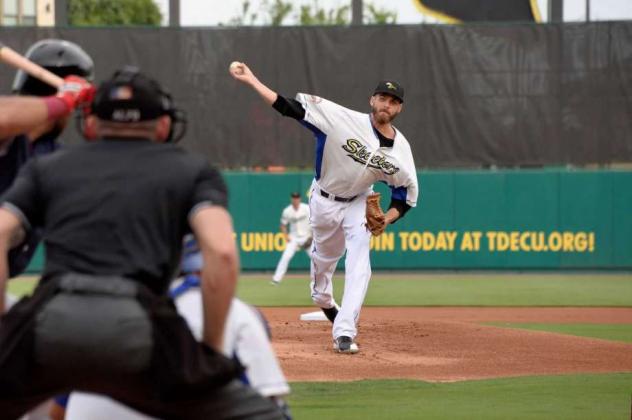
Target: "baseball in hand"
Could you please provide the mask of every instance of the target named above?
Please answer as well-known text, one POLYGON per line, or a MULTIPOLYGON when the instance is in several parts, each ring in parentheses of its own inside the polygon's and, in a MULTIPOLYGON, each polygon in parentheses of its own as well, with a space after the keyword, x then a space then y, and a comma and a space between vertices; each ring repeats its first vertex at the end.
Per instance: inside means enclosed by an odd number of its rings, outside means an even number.
POLYGON ((243 74, 244 71, 243 70, 242 63, 241 63, 237 61, 233 61, 230 65, 229 67, 229 71, 234 74, 239 75, 243 74))

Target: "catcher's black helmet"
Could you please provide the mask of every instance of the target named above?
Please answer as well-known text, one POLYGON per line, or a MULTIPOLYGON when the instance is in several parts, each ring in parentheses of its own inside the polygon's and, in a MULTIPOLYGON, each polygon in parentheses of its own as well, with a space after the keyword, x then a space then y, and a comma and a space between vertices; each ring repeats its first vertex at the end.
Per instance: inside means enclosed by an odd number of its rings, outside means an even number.
MULTIPOLYGON (((93 61, 89 55, 80 47, 72 42, 58 39, 46 39, 37 42, 30 47, 24 57, 45 68, 58 76, 63 77, 70 75, 76 75, 92 81, 94 77, 94 66, 93 61)), ((46 96, 55 94, 56 89, 32 77, 22 70, 19 70, 15 76, 12 89, 13 93, 23 95, 46 96)))
POLYGON ((90 112, 97 116, 100 120, 121 123, 132 123, 142 121, 152 120, 167 114, 172 120, 171 129, 167 139, 168 142, 178 142, 186 133, 187 121, 184 112, 176 108, 171 95, 160 86, 156 81, 141 73, 138 68, 131 66, 126 66, 120 70, 116 71, 111 78, 101 83, 96 92, 90 112))

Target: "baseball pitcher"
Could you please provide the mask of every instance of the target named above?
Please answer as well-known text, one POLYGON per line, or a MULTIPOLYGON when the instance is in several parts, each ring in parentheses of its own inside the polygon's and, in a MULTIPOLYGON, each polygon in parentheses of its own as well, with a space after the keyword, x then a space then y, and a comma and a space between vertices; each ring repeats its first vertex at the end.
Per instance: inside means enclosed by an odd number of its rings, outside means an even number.
POLYGON ((293 99, 283 97, 259 81, 246 64, 235 62, 228 69, 235 79, 251 87, 270 105, 281 114, 295 119, 312 132, 316 139, 315 175, 310 196, 311 225, 313 233, 313 247, 311 267, 311 297, 333 323, 334 350, 341 353, 355 353, 359 351, 356 339, 359 316, 371 275, 369 248, 371 234, 380 235, 386 227, 405 215, 407 211, 417 203, 418 185, 415 166, 409 144, 403 134, 393 126, 392 122, 403 108, 404 90, 397 82, 390 80, 380 82, 369 99, 370 113, 357 112, 317 96, 300 93, 293 99), (334 299, 332 277, 337 263, 346 251, 345 287, 340 309, 334 299), (379 205, 379 196, 373 194, 372 185, 378 181, 386 183, 391 188, 391 203, 385 215, 379 205))

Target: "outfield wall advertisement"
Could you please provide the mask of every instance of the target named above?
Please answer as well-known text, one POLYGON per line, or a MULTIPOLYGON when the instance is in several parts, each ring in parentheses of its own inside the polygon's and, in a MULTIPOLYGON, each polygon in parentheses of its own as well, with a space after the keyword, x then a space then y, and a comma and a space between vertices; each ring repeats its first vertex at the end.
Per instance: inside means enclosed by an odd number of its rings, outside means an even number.
MULTIPOLYGON (((419 206, 371 242, 373 267, 379 269, 632 269, 632 171, 524 170, 500 171, 419 171, 418 175, 421 191, 419 206)), ((290 191, 308 192, 312 177, 311 173, 271 174, 243 173, 227 173, 226 177, 231 191, 230 209, 235 219, 236 235, 244 269, 273 269, 285 245, 283 237, 279 232, 279 220, 282 209, 289 204, 290 191)), ((304 269, 308 268, 308 259, 303 253, 296 255, 289 268, 304 269)), ((378 183, 375 189, 383 193, 382 206, 387 208, 389 200, 387 187, 378 183)))
MULTIPOLYGON (((372 266, 379 269, 632 269, 632 171, 522 170, 498 171, 418 171, 421 198, 417 208, 411 210, 404 219, 389 227, 383 236, 371 238, 372 266)), ((241 253, 241 262, 244 270, 273 270, 285 246, 285 240, 279 229, 281 211, 289 204, 291 191, 300 191, 306 199, 313 176, 308 172, 287 173, 283 174, 228 172, 225 176, 230 192, 230 207, 236 231, 235 238, 241 253)), ((310 261, 303 252, 296 254, 290 265, 290 270, 306 270, 310 261)), ((375 189, 382 193, 382 207, 387 208, 390 198, 386 185, 377 184, 375 189)), ((35 270, 41 268, 41 257, 30 267, 35 270)))

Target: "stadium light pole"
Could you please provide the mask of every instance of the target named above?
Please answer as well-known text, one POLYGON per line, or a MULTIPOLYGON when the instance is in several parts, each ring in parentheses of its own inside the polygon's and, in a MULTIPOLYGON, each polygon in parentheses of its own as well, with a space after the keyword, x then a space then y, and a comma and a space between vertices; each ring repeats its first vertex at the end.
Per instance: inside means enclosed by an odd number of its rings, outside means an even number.
POLYGON ((585 0, 585 20, 586 22, 590 22, 590 0, 585 0))
POLYGON ((169 26, 174 27, 179 27, 180 25, 180 0, 169 0, 169 26))
POLYGON ((56 27, 63 27, 68 26, 68 7, 67 0, 55 0, 54 4, 55 24, 56 27))
POLYGON ((352 10, 352 25, 362 25, 363 23, 363 1, 361 0, 352 0, 351 8, 352 10))
POLYGON ((563 0, 550 0, 549 5, 549 22, 563 22, 563 0))

